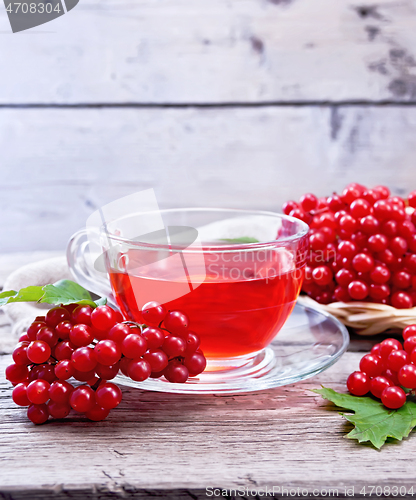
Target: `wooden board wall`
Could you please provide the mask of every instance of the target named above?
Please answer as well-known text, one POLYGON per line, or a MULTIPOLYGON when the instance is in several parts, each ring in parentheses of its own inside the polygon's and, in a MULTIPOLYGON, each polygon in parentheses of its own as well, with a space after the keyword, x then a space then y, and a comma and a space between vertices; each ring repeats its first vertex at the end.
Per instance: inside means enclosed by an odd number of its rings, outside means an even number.
POLYGON ((229 206, 280 210, 281 202, 310 190, 322 196, 352 180, 372 184, 387 183, 395 193, 405 193, 416 187, 416 4, 410 0, 353 1, 313 0, 161 0, 157 1, 83 0, 73 11, 46 25, 12 35, 5 11, 0 17, 0 67, 3 73, 0 85, 0 205, 2 212, 0 227, 0 252, 63 249, 71 233, 82 226, 93 209, 120 196, 153 186, 161 206, 229 206))

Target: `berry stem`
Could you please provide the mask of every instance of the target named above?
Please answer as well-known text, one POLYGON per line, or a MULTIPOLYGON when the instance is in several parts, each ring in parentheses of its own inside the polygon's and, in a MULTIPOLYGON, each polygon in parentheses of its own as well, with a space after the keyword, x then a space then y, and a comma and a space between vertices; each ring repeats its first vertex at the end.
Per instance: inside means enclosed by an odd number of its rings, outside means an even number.
POLYGON ((95 391, 97 390, 103 380, 102 378, 99 378, 94 385, 91 386, 91 388, 95 391))
POLYGON ((139 328, 142 334, 144 327, 145 329, 145 325, 143 325, 133 321, 125 320, 127 321, 123 321, 122 324, 125 324, 133 328, 139 328))

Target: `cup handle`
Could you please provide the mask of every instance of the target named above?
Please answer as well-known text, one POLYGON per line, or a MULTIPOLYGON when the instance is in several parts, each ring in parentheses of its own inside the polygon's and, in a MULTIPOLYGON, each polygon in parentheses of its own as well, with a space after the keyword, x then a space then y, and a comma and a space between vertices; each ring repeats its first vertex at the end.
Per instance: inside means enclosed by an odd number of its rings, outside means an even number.
POLYGON ((107 297, 112 305, 116 304, 115 298, 111 289, 109 279, 107 274, 107 279, 100 273, 90 266, 85 259, 86 252, 89 252, 89 243, 86 230, 82 229, 73 235, 69 241, 67 248, 67 260, 70 271, 77 283, 92 292, 102 297, 107 297))

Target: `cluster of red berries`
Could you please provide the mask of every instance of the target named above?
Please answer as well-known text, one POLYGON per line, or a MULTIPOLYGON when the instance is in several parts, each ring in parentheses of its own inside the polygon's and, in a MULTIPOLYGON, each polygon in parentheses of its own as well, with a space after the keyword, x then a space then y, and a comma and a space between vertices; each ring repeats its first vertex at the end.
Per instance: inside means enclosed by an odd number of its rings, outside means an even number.
POLYGON ((65 418, 72 410, 85 414, 88 419, 95 421, 103 420, 121 402, 122 392, 116 384, 109 382, 120 372, 135 381, 143 381, 150 377, 158 378, 163 376, 171 383, 185 383, 189 376, 196 376, 206 368, 206 360, 199 348, 200 340, 196 333, 190 331, 188 317, 179 311, 166 311, 163 306, 155 302, 149 302, 142 309, 145 327, 125 320, 119 312, 106 305, 93 308, 87 305, 73 304, 51 308, 45 316, 37 317, 20 339, 13 353, 14 363, 6 368, 6 378, 14 385, 13 400, 18 406, 28 406, 27 416, 32 422, 38 424, 44 423, 49 418, 65 418), (76 386, 67 381, 72 378, 82 384, 75 382, 76 386))
POLYGON ((416 390, 416 324, 406 327, 403 331, 403 345, 397 339, 391 338, 386 339, 372 347, 370 354, 366 354, 360 361, 360 371, 353 372, 347 379, 347 387, 350 393, 357 396, 363 396, 369 392, 376 397, 381 399, 382 403, 389 409, 398 409, 406 403, 406 393, 400 386, 412 390, 416 390))
POLYGON ((391 196, 388 187, 380 186, 370 189, 356 183, 348 185, 341 193, 318 199, 314 194, 306 194, 301 197, 299 202, 287 201, 282 208, 285 214, 301 219, 310 225, 310 252, 306 267, 303 291, 319 302, 325 304, 338 301, 347 302, 355 300, 387 304, 399 309, 416 307, 416 190, 409 195, 407 201, 397 196, 391 196))

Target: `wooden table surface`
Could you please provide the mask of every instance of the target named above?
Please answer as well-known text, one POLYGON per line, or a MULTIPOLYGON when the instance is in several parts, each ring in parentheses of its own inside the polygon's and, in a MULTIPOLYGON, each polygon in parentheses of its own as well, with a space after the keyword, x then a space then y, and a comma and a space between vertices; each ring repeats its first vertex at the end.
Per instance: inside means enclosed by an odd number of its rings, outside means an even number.
MULTIPOLYGON (((409 490, 413 485, 416 495, 416 482, 412 460, 416 455, 416 439, 412 436, 400 443, 388 443, 379 452, 370 445, 361 445, 343 437, 351 427, 332 406, 310 390, 322 384, 343 392, 347 375, 356 368, 363 351, 367 351, 375 341, 357 338, 352 341, 349 350, 338 363, 316 377, 299 383, 260 392, 234 395, 178 395, 123 388, 123 401, 104 422, 92 423, 79 416, 71 416, 63 421, 52 421, 37 427, 27 420, 25 409, 15 406, 11 397, 11 384, 1 375, 0 466, 0 498, 21 499, 73 498, 78 499, 135 498, 214 498, 214 487, 250 492, 243 497, 252 498, 250 490, 260 498, 265 489, 275 487, 275 498, 293 495, 295 488, 303 497, 307 492, 316 499, 331 496, 344 497, 346 488, 357 495, 365 487, 405 486, 409 490)), ((0 312, 1 338, 10 334, 10 327, 4 314, 0 312)), ((0 360, 1 374, 11 359, 10 354, 2 353, 0 360)), ((216 494, 227 493, 229 498, 243 498, 217 489, 216 494)))
POLYGON ((7 14, 0 16, 0 66, 5 76, 0 87, 1 223, 0 253, 34 249, 63 249, 72 233, 84 226, 86 218, 97 208, 136 191, 154 187, 162 209, 199 206, 279 211, 283 203, 309 192, 326 197, 353 181, 372 186, 385 183, 395 195, 404 195, 416 188, 414 153, 416 130, 416 13, 414 0, 187 0, 82 0, 74 9, 52 22, 18 34, 12 34, 7 14))

